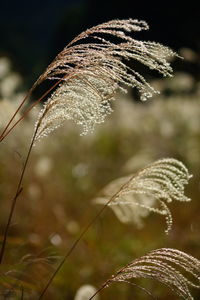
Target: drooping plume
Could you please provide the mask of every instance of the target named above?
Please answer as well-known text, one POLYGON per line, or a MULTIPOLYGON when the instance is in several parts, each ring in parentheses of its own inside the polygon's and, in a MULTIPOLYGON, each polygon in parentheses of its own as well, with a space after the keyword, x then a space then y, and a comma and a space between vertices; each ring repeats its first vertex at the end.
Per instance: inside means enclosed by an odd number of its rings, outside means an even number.
POLYGON ((166 248, 162 248, 150 252, 147 254, 139 258, 132 261, 132 262, 121 269, 107 281, 103 286, 107 287, 114 282, 128 282, 132 279, 139 278, 150 278, 158 281, 168 286, 173 292, 179 296, 189 300, 194 300, 191 294, 189 288, 200 288, 200 261, 188 254, 183 252, 176 249, 166 248))
POLYGON ((130 19, 127 20, 114 20, 91 28, 80 34, 60 52, 53 62, 49 65, 47 69, 40 77, 37 82, 38 84, 47 79, 61 79, 61 84, 46 102, 37 122, 38 132, 35 140, 37 140, 47 135, 56 128, 62 125, 65 120, 73 120, 75 123, 83 126, 83 134, 93 130, 96 124, 102 123, 107 115, 112 111, 110 102, 114 99, 117 91, 126 91, 126 87, 136 87, 140 93, 141 100, 145 100, 157 92, 148 83, 142 75, 126 65, 128 60, 135 60, 147 66, 148 68, 156 70, 164 76, 171 76, 172 69, 167 59, 176 55, 172 50, 160 44, 153 42, 144 42, 136 40, 130 35, 133 31, 148 30, 147 22, 130 19))
POLYGON ((108 202, 108 206, 114 211, 119 220, 125 223, 135 223, 140 226, 142 223, 142 219, 151 211, 165 216, 167 224, 166 232, 168 232, 172 225, 172 217, 169 209, 167 205, 169 203, 173 200, 182 201, 190 201, 190 199, 184 195, 184 188, 191 176, 185 166, 178 160, 171 158, 167 158, 156 161, 139 171, 138 173, 117 179, 113 181, 104 188, 102 192, 102 196, 95 199, 93 202, 104 205, 108 202), (108 200, 112 198, 112 202, 108 200))

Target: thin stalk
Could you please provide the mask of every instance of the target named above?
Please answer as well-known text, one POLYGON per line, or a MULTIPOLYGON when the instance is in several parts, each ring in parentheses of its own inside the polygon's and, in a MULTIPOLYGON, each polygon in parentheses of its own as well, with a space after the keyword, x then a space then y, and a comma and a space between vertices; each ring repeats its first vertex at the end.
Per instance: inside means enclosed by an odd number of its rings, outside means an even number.
POLYGON ((7 240, 8 233, 13 215, 16 205, 17 200, 23 189, 21 185, 23 180, 26 169, 30 156, 34 143, 37 132, 39 127, 39 122, 38 125, 36 128, 30 144, 29 148, 21 174, 19 180, 16 191, 15 195, 12 200, 9 214, 6 226, 5 228, 3 240, 0 252, 0 264, 2 263, 5 251, 5 248, 7 240))
POLYGON ((69 249, 60 263, 48 281, 46 285, 42 291, 38 299, 42 299, 47 290, 57 274, 60 270, 65 262, 82 238, 90 228, 96 221, 100 216, 109 204, 110 203, 114 200, 124 187, 132 180, 135 175, 134 175, 124 184, 121 187, 108 201, 99 211, 96 215, 88 224, 83 230, 80 234, 79 236, 72 245, 70 249, 69 249))
POLYGON ((25 299, 24 298, 24 289, 22 285, 21 290, 21 300, 25 299))
POLYGON ((105 288, 109 285, 110 280, 107 280, 93 295, 88 299, 91 300, 105 288))
POLYGON ((10 120, 5 127, 2 133, 1 132, 0 141, 2 141, 4 137, 4 135, 8 129, 10 125, 19 111, 22 107, 28 98, 29 98, 33 91, 35 87, 33 86, 28 92, 17 109, 13 115, 10 120))
MULTIPOLYGON (((102 284, 102 286, 87 300, 91 300, 105 288, 107 288, 113 281, 114 283, 114 278, 116 277, 118 273, 114 276, 112 276, 112 278, 107 280, 106 282, 102 284)), ((124 281, 120 281, 126 283, 133 285, 133 286, 138 288, 144 292, 152 298, 152 299, 157 300, 148 290, 141 286, 129 281, 125 280, 122 280, 124 281)))
MULTIPOLYGON (((9 230, 13 215, 16 205, 17 200, 22 191, 22 186, 21 186, 24 176, 26 169, 30 156, 35 140, 40 124, 40 121, 39 121, 33 135, 28 151, 22 171, 20 176, 15 195, 12 200, 9 214, 7 222, 4 233, 3 238, 2 244, 0 252, 0 264, 2 263, 5 251, 6 244, 9 230)), ((7 131, 4 129, 5 134, 1 137, 0 142, 4 139, 17 124, 22 120, 35 105, 39 102, 53 89, 63 80, 69 75, 66 74, 65 76, 58 81, 47 91, 36 101, 32 104, 18 121, 9 129, 7 131)), ((24 103, 28 96, 22 101, 22 102, 15 113, 15 116, 24 103)), ((10 121, 6 128, 8 128, 14 118, 14 116, 13 116, 10 121)), ((35 89, 33 85, 32 90, 35 89)), ((30 91, 27 95, 29 94, 30 96, 30 91)))
POLYGON ((16 115, 25 102, 25 101, 30 95, 34 89, 30 90, 31 92, 29 92, 20 105, 13 116, 9 122, 6 126, 0 137, 0 142, 2 142, 6 136, 10 133, 19 122, 25 118, 32 108, 36 106, 38 103, 42 101, 44 97, 46 97, 61 81, 67 76, 63 76, 65 77, 59 80, 49 89, 38 99, 30 106, 16 122, 9 128, 9 127, 13 120, 16 115))

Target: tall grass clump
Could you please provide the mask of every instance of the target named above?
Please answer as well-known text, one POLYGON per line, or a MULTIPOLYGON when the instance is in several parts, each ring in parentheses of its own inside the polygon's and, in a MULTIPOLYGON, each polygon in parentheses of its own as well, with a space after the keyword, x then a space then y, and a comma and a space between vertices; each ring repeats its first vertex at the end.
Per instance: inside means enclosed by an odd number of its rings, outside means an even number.
MULTIPOLYGON (((23 181, 33 148, 42 139, 69 120, 82 127, 81 136, 92 132, 98 124, 103 123, 107 117, 112 113, 114 101, 118 92, 126 93, 129 87, 136 88, 143 102, 158 92, 148 82, 143 75, 129 66, 129 61, 138 62, 150 69, 155 70, 164 76, 172 76, 172 69, 168 60, 178 55, 167 47, 155 42, 140 41, 133 38, 131 33, 149 29, 146 22, 130 19, 126 20, 114 20, 93 27, 80 34, 61 51, 40 77, 35 82, 5 127, 0 138, 0 142, 5 139, 19 122, 23 120, 35 105, 49 95, 37 118, 28 150, 11 204, 6 225, 4 230, 0 256, 0 263, 3 265, 8 235, 17 201, 23 192, 23 181), (45 80, 53 80, 52 87, 22 112, 20 116, 16 121, 16 117, 34 90, 45 80)), ((176 159, 167 158, 158 160, 135 173, 116 180, 109 184, 103 191, 103 196, 97 198, 95 202, 104 205, 81 231, 78 237, 67 251, 37 296, 38 300, 43 298, 52 282, 70 255, 85 234, 102 214, 107 207, 111 207, 119 219, 124 223, 133 222, 140 223, 143 217, 151 211, 165 216, 167 223, 166 233, 172 228, 172 216, 168 205, 172 200, 183 201, 191 201, 184 193, 185 186, 191 176, 183 163, 176 159)), ((178 250, 166 248, 156 250, 134 261, 119 271, 100 288, 90 299, 94 298, 100 291, 114 282, 129 281, 130 279, 142 277, 155 279, 167 285, 179 295, 188 299, 192 299, 189 289, 190 286, 199 287, 199 285, 188 279, 178 270, 177 266, 191 274, 195 279, 199 280, 199 260, 178 250)), ((20 282, 21 299, 24 299, 25 286, 20 282)))

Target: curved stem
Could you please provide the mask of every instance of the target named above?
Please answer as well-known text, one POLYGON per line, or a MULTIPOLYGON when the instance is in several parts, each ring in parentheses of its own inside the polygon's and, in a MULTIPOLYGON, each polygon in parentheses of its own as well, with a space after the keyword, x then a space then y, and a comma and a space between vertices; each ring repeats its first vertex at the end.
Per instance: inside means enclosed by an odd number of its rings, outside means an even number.
POLYGON ((91 300, 105 288, 108 286, 109 282, 109 280, 107 280, 95 293, 87 300, 91 300))
MULTIPOLYGON (((8 233, 12 219, 13 215, 16 205, 17 200, 22 191, 22 186, 21 186, 24 176, 26 169, 30 156, 34 143, 40 124, 40 122, 38 122, 37 126, 34 132, 29 148, 25 161, 17 187, 15 195, 12 200, 9 214, 7 222, 3 236, 2 247, 1 245, 0 256, 0 264, 2 263, 5 251, 8 233)), ((39 102, 67 76, 67 75, 61 79, 57 82, 47 91, 36 101, 31 105, 17 122, 9 129, 8 130, 9 126, 17 113, 23 105, 25 101, 31 93, 35 87, 35 84, 24 99, 11 119, 4 130, 4 135, 1 135, 0 140, 0 142, 4 139, 17 124, 22 120, 35 105, 39 102)))
POLYGON ((21 185, 23 180, 26 169, 30 156, 34 144, 35 138, 38 130, 39 124, 36 128, 30 144, 29 148, 25 161, 21 174, 19 180, 16 191, 15 195, 12 200, 9 214, 3 237, 3 240, 0 252, 0 264, 2 263, 5 251, 5 248, 7 240, 8 233, 13 215, 16 205, 17 200, 23 189, 21 185))
POLYGON ((18 123, 26 117, 32 108, 33 108, 47 96, 57 85, 67 77, 67 75, 64 76, 64 77, 60 79, 50 88, 38 99, 34 102, 33 103, 22 115, 9 129, 9 127, 15 117, 25 102, 35 88, 35 86, 33 86, 31 90, 28 93, 18 108, 13 116, 10 120, 8 124, 7 124, 0 137, 0 142, 2 142, 7 135, 11 132, 18 123))
POLYGON ((92 220, 84 229, 79 236, 72 245, 71 247, 66 254, 60 263, 55 271, 50 278, 45 287, 41 293, 38 299, 42 299, 42 298, 46 292, 48 288, 59 271, 65 262, 82 238, 88 230, 91 227, 101 214, 103 212, 107 205, 105 205, 97 214, 92 220))
MULTIPOLYGON (((111 279, 109 279, 104 283, 102 285, 88 300, 91 300, 105 288, 107 288, 112 282, 116 282, 118 281, 114 281, 114 278, 119 274, 117 273, 116 275, 111 277, 111 279)), ((153 299, 156 300, 157 300, 148 290, 141 286, 132 282, 125 280, 121 280, 123 281, 119 281, 117 282, 122 282, 127 283, 134 286, 135 287, 136 287, 144 292, 153 299)))
POLYGON ((21 290, 21 300, 25 299, 24 298, 24 289, 22 285, 21 290))
POLYGON ((38 299, 42 299, 47 290, 57 274, 72 252, 85 234, 96 221, 106 208, 117 196, 126 185, 131 181, 134 176, 132 176, 126 183, 121 186, 121 187, 108 201, 99 211, 96 215, 88 224, 83 230, 79 236, 72 245, 70 249, 69 249, 64 257, 52 275, 48 281, 46 285, 42 291, 38 299))
POLYGON ((11 118, 9 122, 8 122, 0 136, 0 140, 1 142, 4 138, 4 136, 10 125, 14 119, 17 114, 20 110, 28 98, 29 98, 33 91, 35 87, 34 85, 28 92, 17 109, 11 118))

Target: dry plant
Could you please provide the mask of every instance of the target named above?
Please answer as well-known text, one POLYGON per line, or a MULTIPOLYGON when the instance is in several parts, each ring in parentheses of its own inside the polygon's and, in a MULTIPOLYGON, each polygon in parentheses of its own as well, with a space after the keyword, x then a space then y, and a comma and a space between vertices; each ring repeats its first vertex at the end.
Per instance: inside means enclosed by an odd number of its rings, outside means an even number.
MULTIPOLYGON (((35 105, 33 104, 12 127, 11 125, 13 120, 29 95, 37 85, 47 79, 58 79, 57 83, 49 90, 51 90, 62 81, 60 86, 47 101, 36 123, 34 132, 20 178, 17 187, 16 192, 13 198, 7 224, 5 229, 3 242, 0 254, 0 264, 3 258, 8 232, 17 200, 22 191, 22 184, 25 172, 33 146, 37 140, 46 135, 58 127, 67 119, 71 119, 75 122, 83 125, 84 133, 92 130, 95 124, 103 122, 106 115, 111 112, 110 102, 118 89, 125 90, 121 85, 137 87, 140 92, 142 100, 144 100, 152 95, 155 91, 146 81, 143 76, 128 67, 122 60, 136 59, 150 68, 156 70, 164 75, 171 75, 172 70, 170 65, 166 59, 176 55, 173 51, 166 47, 153 42, 142 42, 134 39, 126 33, 148 29, 148 25, 143 21, 129 19, 127 20, 115 20, 99 25, 87 30, 79 35, 60 52, 53 62, 49 65, 47 69, 39 78, 28 93, 5 128, 0 138, 1 142, 14 127, 30 110, 35 105), (95 42, 90 42, 76 45, 76 43, 87 38, 94 39, 95 42), (106 35, 114 37, 121 42, 114 43, 107 39, 106 35)), ((50 92, 48 91, 36 101, 35 104, 50 92)))
POLYGON ((131 59, 138 61, 151 69, 154 69, 165 76, 170 76, 172 71, 171 67, 167 59, 176 55, 172 50, 160 44, 152 42, 142 42, 134 39, 126 33, 134 31, 139 31, 148 29, 148 25, 143 21, 128 19, 130 20, 115 20, 94 27, 82 33, 69 44, 56 58, 38 80, 38 82, 48 79, 62 79, 60 86, 52 95, 45 104, 36 125, 37 133, 35 140, 42 138, 58 127, 62 125, 65 120, 71 120, 76 123, 83 126, 83 134, 93 130, 95 125, 104 122, 106 115, 110 114, 112 110, 111 105, 111 100, 114 100, 115 95, 118 90, 126 92, 126 86, 136 87, 140 94, 141 100, 145 100, 157 92, 145 79, 142 75, 127 66, 125 62, 131 59), (75 44, 89 37, 94 41, 89 43, 75 44), (118 43, 111 42, 106 36, 119 39, 118 43))
POLYGON ((125 62, 129 60, 136 60, 150 68, 154 69, 165 76, 170 76, 172 72, 172 68, 167 60, 178 55, 170 49, 158 43, 138 41, 131 37, 130 33, 148 29, 147 22, 129 19, 127 20, 113 20, 91 28, 80 34, 65 47, 34 84, 5 128, 0 138, 2 140, 27 114, 33 106, 39 102, 61 82, 61 85, 47 102, 39 118, 40 127, 36 139, 47 134, 61 124, 65 119, 72 119, 77 123, 83 125, 85 134, 88 130, 93 128, 95 123, 100 123, 110 111, 110 102, 118 89, 125 91, 123 85, 135 87, 139 90, 142 100, 145 100, 157 92, 149 84, 141 74, 128 67, 125 62), (12 125, 14 118, 34 89, 46 79, 57 79, 57 82, 43 95, 24 112, 21 118, 12 125))
POLYGON ((121 269, 103 284, 101 288, 97 291, 94 294, 89 300, 93 299, 99 292, 105 288, 109 287, 112 283, 119 282, 124 282, 134 284, 134 283, 128 281, 136 278, 149 278, 154 279, 164 284, 170 288, 174 293, 181 297, 185 299, 192 300, 193 298, 190 292, 189 287, 200 288, 200 261, 192 256, 185 253, 176 249, 165 248, 161 248, 153 251, 139 258, 134 260, 130 263, 121 269))
MULTIPOLYGON (((46 136, 64 123, 65 120, 70 120, 83 127, 82 134, 86 134, 94 129, 95 125, 104 122, 106 116, 112 112, 111 102, 115 97, 117 91, 126 92, 127 87, 137 87, 142 101, 150 97, 156 92, 141 74, 130 68, 127 63, 130 59, 141 63, 151 69, 156 70, 164 76, 171 76, 172 69, 167 59, 177 55, 172 50, 160 44, 153 42, 144 42, 136 40, 130 35, 134 31, 148 30, 148 25, 143 21, 129 19, 127 20, 114 20, 91 28, 80 34, 62 50, 35 83, 28 93, 3 131, 0 140, 2 141, 11 131, 28 113, 32 108, 58 86, 47 101, 38 117, 33 135, 17 186, 16 192, 12 200, 9 215, 4 234, 0 255, 0 264, 3 261, 8 233, 17 201, 23 189, 22 185, 25 173, 33 147, 37 141, 46 136), (16 122, 15 117, 35 88, 46 79, 57 80, 55 84, 28 108, 16 122)), ((38 299, 42 299, 53 280, 71 253, 88 230, 108 206, 112 207, 117 215, 124 221, 131 221, 135 212, 132 205, 138 205, 142 208, 165 215, 167 219, 168 231, 171 226, 171 215, 166 204, 172 200, 185 201, 189 200, 184 194, 184 187, 190 176, 185 166, 177 160, 171 159, 164 159, 156 162, 133 175, 119 180, 108 187, 115 192, 111 195, 106 194, 102 200, 104 205, 97 214, 82 231, 77 239, 67 252, 41 292, 38 299), (129 197, 132 193, 137 201, 133 202, 129 197), (149 202, 146 202, 147 197, 149 202)), ((183 266, 188 271, 194 275, 189 259, 194 262, 193 258, 175 250, 159 250, 161 254, 156 252, 140 259, 120 270, 109 282, 126 280, 135 277, 143 276, 157 278, 173 287, 173 280, 176 279, 178 292, 181 296, 190 295, 187 287, 191 283, 176 271, 172 275, 174 269, 160 260, 167 260, 183 266), (166 273, 162 276, 161 267, 165 268, 166 273), (148 261, 152 266, 147 266, 148 261)), ((22 287, 22 298, 24 293, 22 287)))
POLYGON ((55 258, 52 256, 45 256, 37 257, 30 254, 27 254, 21 258, 17 263, 10 265, 9 264, 1 265, 0 287, 0 295, 3 289, 3 292, 7 291, 9 293, 11 290, 13 293, 19 293, 23 287, 24 290, 32 291, 36 292, 36 288, 38 280, 42 280, 42 269, 48 267, 48 269, 52 270, 52 262, 55 258), (35 270, 31 272, 32 266, 34 266, 35 270))
POLYGON ((156 161, 147 166, 136 174, 131 175, 114 180, 103 189, 103 196, 95 199, 94 202, 105 205, 110 197, 115 194, 115 197, 108 205, 114 212, 121 222, 126 223, 135 223, 141 227, 142 218, 146 216, 151 211, 165 216, 167 224, 166 234, 168 233, 172 225, 172 218, 171 213, 167 205, 169 203, 173 200, 185 202, 191 201, 188 197, 184 195, 184 185, 186 185, 191 176, 185 166, 178 160, 171 158, 167 158, 156 161), (120 193, 116 193, 119 189, 120 193))

